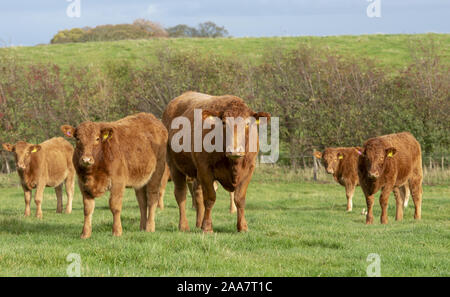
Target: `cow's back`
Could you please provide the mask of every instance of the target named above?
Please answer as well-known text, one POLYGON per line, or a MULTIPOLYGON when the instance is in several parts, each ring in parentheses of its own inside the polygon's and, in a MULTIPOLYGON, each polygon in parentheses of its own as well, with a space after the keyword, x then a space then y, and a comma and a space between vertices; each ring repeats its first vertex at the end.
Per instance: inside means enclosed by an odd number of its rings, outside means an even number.
POLYGON ((67 177, 68 173, 74 171, 74 167, 72 162, 72 158, 74 150, 71 144, 62 137, 56 137, 45 141, 40 144, 41 150, 38 152, 40 156, 39 166, 40 166, 45 170, 40 170, 41 174, 46 174, 47 182, 50 186, 54 186, 59 184, 67 177))
POLYGON ((167 131, 163 124, 154 115, 147 113, 141 113, 121 119, 115 122, 107 123, 106 126, 113 128, 112 144, 115 148, 108 152, 113 156, 106 156, 106 159, 111 162, 123 162, 127 168, 129 180, 134 181, 141 179, 148 172, 149 168, 154 168, 157 159, 161 157, 165 159, 165 152, 167 140, 167 131))

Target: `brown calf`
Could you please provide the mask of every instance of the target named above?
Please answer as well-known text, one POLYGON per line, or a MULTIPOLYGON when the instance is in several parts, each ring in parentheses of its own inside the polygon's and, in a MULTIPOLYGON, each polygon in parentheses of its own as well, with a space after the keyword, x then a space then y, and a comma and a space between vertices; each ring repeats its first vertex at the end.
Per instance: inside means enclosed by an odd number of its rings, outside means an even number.
MULTIPOLYGON (((323 153, 316 151, 315 153, 315 157, 322 160, 326 171, 328 174, 332 174, 336 182, 345 187, 347 200, 347 207, 346 211, 352 211, 353 204, 352 200, 356 186, 359 186, 358 165, 358 158, 360 157, 362 149, 358 147, 339 147, 337 148, 326 148, 323 153)), ((404 202, 404 207, 407 207, 409 196, 409 187, 403 186, 399 188, 404 202)))
POLYGON ((396 199, 396 220, 402 220, 403 216, 403 209, 405 202, 401 187, 405 185, 405 190, 409 186, 415 207, 415 219, 421 219, 422 189, 422 183, 423 175, 422 168, 421 149, 420 145, 413 135, 407 132, 393 134, 372 138, 366 141, 362 150, 362 154, 358 161, 358 172, 361 186, 366 197, 367 209, 366 224, 373 224, 373 214, 374 194, 381 189, 380 204, 382 209, 381 220, 381 224, 385 224, 389 221, 387 217, 388 199, 391 191, 393 191, 396 199))
POLYGON ((353 205, 352 200, 356 186, 359 185, 359 181, 357 167, 357 161, 360 154, 356 148, 352 147, 339 147, 335 148, 326 148, 323 153, 316 151, 314 156, 322 160, 327 173, 332 174, 336 182, 345 187, 347 200, 347 211, 352 211, 352 207, 353 205))
POLYGON ((167 131, 160 121, 150 113, 139 113, 114 122, 85 122, 75 128, 66 124, 60 128, 67 137, 75 137, 77 142, 73 159, 79 180, 80 189, 83 196, 84 210, 84 224, 81 238, 87 238, 91 236, 92 226, 92 216, 95 205, 95 198, 103 195, 106 191, 110 191, 109 205, 113 216, 113 236, 119 236, 123 233, 120 216, 122 207, 122 200, 125 187, 130 187, 134 188, 141 212, 140 229, 151 232, 155 231, 155 212, 159 198, 159 190, 165 167, 167 136, 167 131))
POLYGON ((61 213, 63 208, 62 193, 63 184, 65 182, 67 198, 66 213, 71 213, 75 179, 75 169, 72 163, 72 158, 74 150, 71 144, 63 138, 59 137, 50 139, 40 144, 35 145, 20 141, 13 145, 7 143, 3 144, 3 148, 8 151, 13 152, 15 156, 16 166, 24 192, 25 202, 25 216, 30 216, 31 210, 30 211, 31 191, 36 188, 35 196, 36 210, 36 217, 42 218, 42 211, 41 204, 45 187, 54 187, 57 198, 57 213, 61 213))
MULTIPOLYGON (((169 132, 169 137, 167 153, 167 160, 175 187, 175 195, 179 208, 180 215, 179 230, 188 230, 189 226, 187 221, 185 209, 186 203, 186 177, 195 178, 198 182, 193 189, 197 207, 197 218, 196 227, 202 227, 203 232, 213 232, 212 223, 212 209, 216 199, 216 194, 213 181, 217 180, 228 192, 235 192, 234 200, 237 208, 237 231, 244 231, 248 229, 244 214, 246 192, 255 168, 255 162, 258 153, 249 151, 249 133, 251 128, 257 130, 256 125, 249 125, 245 127, 245 143, 238 141, 235 134, 232 150, 227 152, 224 141, 222 152, 218 151, 207 152, 200 143, 201 151, 195 153, 194 109, 202 109, 201 118, 202 122, 213 117, 224 126, 224 135, 226 135, 225 127, 229 126, 228 130, 236 128, 231 125, 230 118, 240 117, 249 124, 250 117, 257 119, 261 117, 271 117, 266 113, 256 113, 249 108, 242 99, 230 95, 218 97, 192 92, 187 92, 171 101, 164 112, 163 121, 169 132), (183 150, 176 152, 171 145, 172 139, 178 130, 171 127, 172 121, 179 117, 183 117, 191 124, 190 133, 190 152, 183 150), (202 195, 196 193, 202 191, 202 195)), ((203 141, 205 137, 212 129, 204 129, 201 140, 203 141)), ((250 131, 255 134, 255 130, 250 131)))

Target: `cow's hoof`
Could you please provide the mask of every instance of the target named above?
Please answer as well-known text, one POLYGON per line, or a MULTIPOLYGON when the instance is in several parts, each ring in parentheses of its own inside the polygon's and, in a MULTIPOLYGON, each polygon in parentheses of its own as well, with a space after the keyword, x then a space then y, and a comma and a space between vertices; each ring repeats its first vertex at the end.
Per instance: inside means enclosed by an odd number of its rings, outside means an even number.
POLYGON ((65 214, 71 214, 72 210, 71 209, 69 210, 66 209, 65 212, 65 214))
POLYGON ((112 235, 115 237, 119 237, 122 236, 122 231, 113 231, 112 235))
POLYGON ((213 234, 213 232, 214 234, 213 229, 205 229, 207 230, 202 230, 204 234, 213 234))
POLYGON ((91 237, 91 234, 83 234, 85 233, 81 234, 80 238, 83 239, 87 239, 91 237))
POLYGON ((179 227, 179 231, 185 232, 190 231, 190 229, 188 225, 180 225, 179 227))

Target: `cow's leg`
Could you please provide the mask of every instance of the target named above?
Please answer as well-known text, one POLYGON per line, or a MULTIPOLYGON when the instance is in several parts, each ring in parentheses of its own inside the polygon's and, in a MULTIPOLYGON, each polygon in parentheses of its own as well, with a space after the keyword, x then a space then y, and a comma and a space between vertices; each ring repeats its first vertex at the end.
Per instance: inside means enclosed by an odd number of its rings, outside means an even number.
POLYGON ((236 204, 237 210, 237 231, 240 232, 244 232, 248 231, 248 226, 245 217, 245 212, 244 214, 246 199, 246 194, 248 186, 250 182, 251 176, 252 174, 248 175, 245 180, 241 182, 241 183, 236 189, 234 193, 234 200, 236 204))
POLYGON ((43 183, 38 183, 37 188, 35 194, 36 213, 36 217, 40 219, 43 217, 41 204, 42 204, 43 197, 45 186, 43 183))
POLYGON ((214 188, 214 178, 209 170, 208 166, 203 166, 196 169, 198 170, 197 177, 197 183, 201 184, 203 196, 203 203, 205 208, 203 220, 202 225, 202 229, 204 233, 213 233, 212 220, 212 209, 215 203, 216 197, 216 192, 214 188))
POLYGON ((204 202, 203 193, 201 185, 196 179, 192 184, 193 201, 195 201, 196 215, 196 226, 197 228, 201 228, 203 222, 205 209, 204 202))
POLYGON ((388 204, 389 196, 393 189, 393 186, 385 185, 382 190, 381 192, 380 199, 380 205, 382 210, 381 219, 380 217, 381 224, 387 224, 388 222, 388 204))
POLYGON ((66 214, 70 214, 72 211, 72 207, 74 194, 75 184, 75 172, 72 172, 71 174, 70 172, 65 182, 65 188, 67 196, 67 202, 65 212, 66 214))
POLYGON ((63 194, 63 186, 62 184, 56 187, 55 188, 55 192, 57 199, 57 206, 56 213, 62 213, 63 203, 62 192, 63 194))
POLYGON ((345 186, 347 201, 347 206, 346 211, 351 213, 353 205, 352 200, 354 193, 356 185, 354 184, 346 184, 345 186))
POLYGON ((374 194, 366 194, 366 203, 367 209, 366 220, 366 224, 373 224, 373 208, 375 197, 374 199, 374 194))
POLYGON ((148 217, 145 230, 148 232, 155 232, 155 218, 156 210, 160 196, 161 183, 165 176, 166 165, 165 160, 165 151, 164 153, 164 157, 161 157, 156 165, 155 171, 154 171, 150 180, 146 187, 147 191, 147 197, 148 217))
POLYGON ((164 174, 161 180, 159 192, 159 198, 157 207, 161 209, 162 211, 164 208, 164 196, 165 192, 169 177, 170 177, 169 170, 168 168, 165 168, 164 174))
POLYGON ((420 218, 421 220, 421 214, 422 196, 423 192, 422 191, 422 177, 419 177, 415 179, 410 181, 410 187, 411 193, 415 207, 415 211, 414 218, 419 220, 420 218))
POLYGON ((173 165, 171 168, 171 176, 174 183, 174 193, 179 209, 179 231, 188 231, 189 227, 186 215, 186 176, 178 170, 173 165))
POLYGON ((405 185, 399 188, 400 192, 402 196, 403 203, 404 209, 408 206, 408 204, 410 196, 410 190, 409 185, 407 182, 405 185))
POLYGON ((31 211, 30 207, 31 197, 32 192, 30 190, 23 188, 24 192, 25 208, 24 216, 26 217, 31 215, 31 211))
POLYGON ((92 232, 92 216, 94 211, 95 205, 95 199, 83 193, 84 216, 84 223, 82 232, 81 237, 82 239, 86 239, 90 237, 92 232))
POLYGON ((229 194, 230 198, 230 212, 231 214, 236 213, 237 210, 236 207, 234 200, 234 192, 230 192, 229 194))
POLYGON ((397 221, 401 221, 403 218, 404 197, 400 188, 395 186, 393 190, 396 201, 396 219, 397 221))
POLYGON ((196 209, 197 207, 196 200, 194 192, 194 183, 195 181, 187 178, 186 183, 192 199, 192 208, 196 209))
POLYGON ((123 198, 123 194, 125 189, 125 185, 120 183, 113 183, 111 190, 109 202, 110 209, 113 215, 113 226, 112 230, 113 236, 121 236, 122 234, 121 214, 123 198))
POLYGON ((137 200, 139 205, 141 217, 140 218, 140 230, 145 230, 145 228, 147 220, 147 202, 146 187, 144 187, 139 189, 135 189, 135 192, 137 200))

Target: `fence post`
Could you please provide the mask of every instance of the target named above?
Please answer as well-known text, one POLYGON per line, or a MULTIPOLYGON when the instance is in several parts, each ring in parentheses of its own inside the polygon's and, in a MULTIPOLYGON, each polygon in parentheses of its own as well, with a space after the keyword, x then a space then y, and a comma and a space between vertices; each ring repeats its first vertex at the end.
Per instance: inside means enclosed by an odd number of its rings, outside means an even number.
POLYGON ((441 169, 444 170, 444 156, 442 156, 441 159, 441 169))
POLYGON ((314 181, 317 181, 317 173, 318 169, 317 162, 315 155, 316 150, 314 148, 313 150, 313 167, 314 181))
POLYGON ((429 169, 432 170, 432 158, 430 155, 429 160, 429 169))

